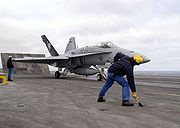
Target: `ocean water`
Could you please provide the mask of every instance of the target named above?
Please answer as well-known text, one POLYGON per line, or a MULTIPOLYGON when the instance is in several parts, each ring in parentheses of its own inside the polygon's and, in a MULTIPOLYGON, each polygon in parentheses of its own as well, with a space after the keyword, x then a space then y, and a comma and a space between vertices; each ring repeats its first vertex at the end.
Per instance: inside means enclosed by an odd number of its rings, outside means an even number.
POLYGON ((180 78, 180 71, 135 71, 135 73, 134 71, 135 75, 149 75, 162 76, 177 76, 178 77, 179 76, 180 78))

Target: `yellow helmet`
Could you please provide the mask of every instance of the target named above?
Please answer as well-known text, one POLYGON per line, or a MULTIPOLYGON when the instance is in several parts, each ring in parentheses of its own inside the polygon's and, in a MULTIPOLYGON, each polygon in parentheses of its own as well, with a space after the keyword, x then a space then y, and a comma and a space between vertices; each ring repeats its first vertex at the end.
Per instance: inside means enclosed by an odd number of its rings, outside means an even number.
POLYGON ((134 55, 136 56, 133 56, 133 58, 137 64, 139 64, 143 62, 143 60, 142 56, 138 55, 134 55))

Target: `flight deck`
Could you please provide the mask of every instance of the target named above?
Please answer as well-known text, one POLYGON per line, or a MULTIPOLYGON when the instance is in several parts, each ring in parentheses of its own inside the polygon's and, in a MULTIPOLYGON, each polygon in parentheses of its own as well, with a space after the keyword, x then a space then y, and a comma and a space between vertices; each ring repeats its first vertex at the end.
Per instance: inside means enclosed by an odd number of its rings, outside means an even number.
POLYGON ((147 76, 135 76, 135 80, 137 84, 137 90, 139 99, 144 105, 144 107, 139 107, 137 103, 131 99, 135 103, 135 107, 125 107, 121 106, 121 88, 118 84, 114 84, 106 94, 105 98, 107 102, 101 103, 97 103, 98 94, 100 89, 104 83, 104 81, 98 81, 75 76, 68 76, 61 79, 55 79, 53 75, 16 75, 13 82, 9 82, 5 87, 1 83, 0 90, 0 127, 3 128, 180 128, 180 78, 176 77, 147 76))

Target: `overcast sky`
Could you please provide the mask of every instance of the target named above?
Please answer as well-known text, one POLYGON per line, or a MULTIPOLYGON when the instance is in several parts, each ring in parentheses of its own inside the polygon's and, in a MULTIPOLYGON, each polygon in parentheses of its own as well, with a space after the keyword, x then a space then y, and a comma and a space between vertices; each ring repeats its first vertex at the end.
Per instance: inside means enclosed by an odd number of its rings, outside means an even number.
POLYGON ((49 54, 40 36, 45 34, 59 53, 63 53, 69 38, 73 36, 76 37, 76 42, 79 47, 96 44, 103 41, 110 41, 123 48, 136 51, 149 57, 152 61, 146 64, 136 67, 136 70, 167 70, 180 71, 180 0, 0 0, 0 52, 10 52, 33 53, 43 53, 49 56, 49 54))

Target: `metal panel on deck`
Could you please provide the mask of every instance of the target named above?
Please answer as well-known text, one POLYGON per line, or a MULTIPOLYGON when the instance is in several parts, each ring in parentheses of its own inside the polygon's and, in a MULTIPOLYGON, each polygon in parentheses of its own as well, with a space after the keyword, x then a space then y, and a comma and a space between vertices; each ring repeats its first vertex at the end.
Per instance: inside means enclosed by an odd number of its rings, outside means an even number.
MULTIPOLYGON (((14 62, 13 61, 14 67, 15 67, 13 71, 14 71, 14 74, 48 74, 50 73, 49 68, 47 64, 42 64, 30 63, 14 62)), ((1 57, 3 70, 4 72, 8 72, 7 71, 6 63, 10 55, 15 58, 31 57, 45 57, 45 55, 43 54, 34 54, 18 53, 1 53, 1 57)))

